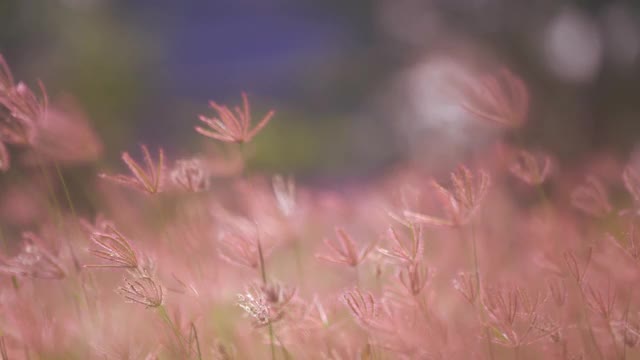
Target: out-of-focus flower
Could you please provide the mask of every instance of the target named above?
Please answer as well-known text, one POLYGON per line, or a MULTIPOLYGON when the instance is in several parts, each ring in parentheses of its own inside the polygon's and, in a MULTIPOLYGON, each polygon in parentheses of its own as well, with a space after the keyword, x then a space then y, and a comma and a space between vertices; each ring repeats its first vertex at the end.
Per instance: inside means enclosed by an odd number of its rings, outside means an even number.
POLYGON ((458 291, 470 304, 474 304, 479 294, 479 284, 476 284, 476 278, 475 274, 467 273, 459 273, 456 279, 453 280, 453 285, 454 289, 458 291))
POLYGON ((419 295, 430 280, 430 273, 428 268, 422 261, 415 263, 404 266, 406 267, 400 271, 397 276, 400 282, 410 295, 416 296, 419 295))
POLYGON ((277 175, 273 177, 272 183, 274 195, 277 201, 278 207, 282 213, 286 216, 291 216, 295 210, 296 206, 296 190, 294 178, 290 177, 285 178, 281 175, 277 175))
POLYGON ((491 330, 493 336, 492 341, 503 346, 514 347, 529 345, 542 340, 557 332, 558 326, 540 313, 540 308, 544 305, 548 298, 545 294, 538 292, 531 294, 522 288, 517 286, 487 287, 483 293, 482 304, 488 316, 487 325, 491 330))
POLYGON ((46 117, 42 118, 37 125, 37 131, 32 141, 32 151, 28 155, 27 161, 36 162, 45 159, 70 164, 90 162, 99 158, 103 151, 102 143, 90 125, 86 115, 77 103, 71 97, 65 97, 48 108, 46 117))
POLYGON ((549 292, 551 298, 558 307, 562 306, 566 303, 568 296, 568 290, 563 281, 555 279, 557 280, 552 280, 548 282, 548 286, 549 292))
POLYGON ((293 298, 296 293, 296 288, 291 286, 287 286, 276 282, 272 282, 267 284, 262 284, 258 287, 264 295, 268 303, 273 307, 277 308, 281 308, 288 304, 293 298))
POLYGON ((232 264, 247 267, 253 269, 258 269, 260 265, 260 251, 262 251, 262 255, 265 259, 271 252, 271 247, 261 243, 259 238, 260 234, 256 225, 245 218, 221 212, 217 215, 221 218, 221 229, 218 240, 222 248, 219 255, 222 259, 232 264))
POLYGON ((278 284, 265 284, 263 285, 254 285, 247 288, 245 293, 237 295, 238 304, 247 314, 253 318, 254 326, 259 327, 266 326, 282 319, 285 314, 285 307, 291 300, 295 294, 295 288, 286 287, 278 284))
POLYGON ((551 170, 551 158, 546 154, 530 152, 525 150, 519 150, 514 160, 509 168, 510 172, 519 179, 529 185, 538 185, 543 183, 547 178, 551 170))
POLYGON ((240 306, 247 314, 253 318, 257 326, 262 326, 267 325, 275 320, 271 316, 267 302, 264 296, 260 293, 253 290, 248 290, 246 294, 238 294, 237 299, 238 306, 240 306))
POLYGON ((208 128, 201 127, 199 126, 195 128, 198 133, 211 138, 225 142, 245 143, 251 141, 256 134, 266 126, 275 113, 273 110, 268 112, 258 124, 251 130, 251 118, 249 102, 246 94, 242 92, 243 108, 236 107, 232 110, 226 106, 222 106, 212 101, 210 102, 210 106, 218 113, 218 117, 207 117, 202 114, 199 118, 208 128))
POLYGON ((584 265, 580 264, 582 262, 573 250, 569 251, 566 251, 563 255, 568 273, 574 279, 577 284, 582 285, 585 279, 586 274, 589 267, 591 263, 593 252, 593 248, 589 247, 584 257, 584 265))
POLYGON ((225 252, 221 253, 220 257, 224 260, 232 264, 248 267, 253 269, 257 269, 260 263, 258 247, 257 241, 252 237, 246 236, 242 234, 225 232, 220 236, 219 241, 225 248, 225 252))
POLYGON ((155 281, 152 277, 143 275, 143 276, 126 277, 124 281, 124 285, 118 288, 118 292, 127 300, 131 302, 143 305, 147 308, 156 308, 161 306, 163 302, 163 290, 161 285, 155 281))
POLYGON ((417 263, 422 258, 424 251, 424 241, 422 233, 422 226, 410 224, 411 232, 410 240, 406 241, 402 240, 395 229, 391 227, 387 230, 387 236, 392 242, 390 249, 378 248, 378 251, 382 254, 388 257, 409 264, 417 263))
POLYGON ((523 125, 526 120, 529 107, 529 94, 525 84, 522 80, 504 67, 494 74, 480 76, 471 80, 469 84, 463 89, 465 98, 461 104, 463 108, 473 115, 483 120, 511 128, 517 128, 523 125))
POLYGON ((32 92, 24 83, 20 82, 16 84, 14 80, 9 67, 4 58, 0 54, 0 106, 9 114, 6 116, 0 116, 0 140, 7 143, 24 145, 32 143, 36 133, 36 125, 42 118, 46 116, 48 99, 43 84, 39 82, 41 93, 41 99, 32 92))
POLYGON ((363 292, 358 288, 354 288, 354 289, 347 291, 342 294, 341 300, 349 309, 358 322, 362 325, 366 325, 375 319, 378 315, 378 309, 373 295, 369 292, 363 292))
POLYGON ((629 229, 624 235, 624 239, 622 240, 618 239, 610 234, 606 235, 607 239, 617 246, 633 260, 640 263, 640 242, 637 226, 636 219, 632 218, 630 222, 629 229))
POLYGON ((85 267, 100 268, 123 268, 136 269, 139 265, 138 259, 134 250, 127 239, 112 226, 108 225, 105 232, 95 232, 91 234, 91 240, 98 247, 91 250, 92 254, 99 258, 106 260, 108 264, 85 265, 85 267))
POLYGON ((606 191, 601 182, 595 176, 589 176, 583 185, 578 186, 571 194, 571 201, 574 207, 594 217, 603 217, 609 214, 613 209, 606 191))
POLYGON ((148 194, 155 194, 161 191, 164 167, 164 153, 162 149, 159 150, 159 159, 156 165, 152 159, 148 149, 145 145, 141 145, 141 149, 143 153, 145 168, 132 159, 128 152, 122 153, 122 159, 133 174, 133 176, 99 174, 102 178, 135 188, 148 194))
POLYGON ((584 292, 587 306, 594 312, 603 318, 608 320, 612 319, 616 305, 617 299, 617 295, 616 290, 611 288, 611 284, 609 281, 604 291, 596 287, 589 285, 585 286, 584 292))
POLYGON ((447 213, 447 218, 441 218, 418 213, 408 210, 403 211, 405 218, 411 222, 423 224, 436 227, 441 226, 456 227, 466 224, 471 218, 480 205, 488 190, 490 182, 490 177, 486 172, 480 171, 475 176, 466 166, 461 166, 451 174, 451 178, 453 186, 453 191, 448 190, 435 181, 431 183, 444 206, 447 213))
POLYGON ((335 231, 337 237, 337 241, 331 241, 328 239, 324 239, 324 244, 330 249, 330 254, 325 255, 321 254, 315 256, 319 259, 335 263, 349 265, 347 266, 356 267, 364 260, 374 247, 375 243, 371 242, 368 246, 358 249, 356 244, 349 234, 344 230, 338 227, 335 231))
POLYGON ((172 182, 183 190, 191 192, 201 192, 207 190, 209 186, 209 176, 205 168, 204 162, 201 159, 195 158, 193 159, 181 160, 177 161, 175 166, 170 175, 172 182))
POLYGON ((63 267, 55 256, 45 249, 39 237, 32 233, 25 233, 23 236, 22 248, 19 254, 12 258, 8 259, 0 259, 0 272, 19 276, 46 279, 61 279, 65 277, 66 273, 63 267))

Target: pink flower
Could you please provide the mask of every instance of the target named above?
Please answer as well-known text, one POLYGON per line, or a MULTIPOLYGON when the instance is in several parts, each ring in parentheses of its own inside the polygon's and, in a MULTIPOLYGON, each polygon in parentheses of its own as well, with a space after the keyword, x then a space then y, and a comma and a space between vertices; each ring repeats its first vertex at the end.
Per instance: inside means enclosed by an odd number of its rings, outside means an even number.
POLYGON ((531 152, 524 150, 519 150, 509 169, 512 174, 519 179, 529 185, 538 185, 544 183, 551 171, 551 159, 548 155, 540 153, 531 152))
POLYGON ((41 93, 41 99, 32 92, 24 83, 20 82, 16 84, 14 80, 8 65, 0 54, 0 106, 5 108, 9 114, 8 117, 0 119, 0 140, 14 144, 30 144, 35 136, 36 126, 39 121, 46 116, 48 99, 43 84, 39 82, 41 93))
POLYGON ((422 234, 422 226, 410 225, 411 229, 411 235, 409 240, 402 240, 401 238, 395 229, 391 227, 387 230, 387 236, 392 242, 390 249, 379 248, 378 251, 382 254, 393 259, 398 260, 407 264, 413 264, 420 261, 424 252, 424 242, 422 234))
POLYGON ((67 274, 57 258, 44 247, 40 238, 36 235, 32 233, 25 233, 23 236, 23 242, 21 252, 13 258, 7 259, 0 259, 0 271, 9 274, 26 277, 46 279, 63 279, 67 274))
POLYGON ((483 120, 501 125, 506 127, 515 128, 522 126, 526 119, 529 107, 529 94, 525 84, 522 80, 507 69, 503 68, 493 75, 485 75, 472 80, 465 92, 466 98, 461 105, 466 110, 471 114, 483 120))
POLYGON ((432 184, 440 198, 448 217, 441 218, 418 213, 408 210, 403 211, 405 218, 411 222, 440 227, 440 226, 455 227, 466 224, 471 218, 479 207, 481 202, 487 194, 490 182, 489 176, 485 171, 480 171, 475 176, 470 170, 464 166, 460 166, 456 171, 451 174, 451 178, 453 186, 453 190, 449 190, 433 180, 432 184))
POLYGON ((129 186, 149 194, 155 194, 161 191, 164 167, 164 153, 162 149, 159 150, 159 159, 156 165, 153 161, 147 147, 141 144, 141 148, 144 156, 145 169, 132 159, 128 152, 122 153, 122 159, 133 174, 133 176, 100 174, 100 177, 118 183, 129 186))
POLYGON ((361 249, 358 249, 355 243, 349 234, 341 228, 337 228, 335 231, 337 236, 338 241, 331 241, 325 238, 324 243, 330 250, 330 254, 315 256, 319 259, 335 263, 344 264, 353 267, 358 266, 366 257, 374 247, 374 242, 361 249))
POLYGON ((429 268, 420 261, 415 263, 407 265, 396 275, 398 279, 408 293, 414 296, 419 295, 430 280, 430 275, 429 268))
POLYGON ((600 181, 595 176, 589 176, 583 185, 578 186, 571 194, 571 201, 574 207, 594 217, 603 217, 610 213, 613 209, 608 196, 606 190, 600 181))
POLYGON ((209 175, 206 169, 203 161, 197 158, 181 160, 176 162, 174 169, 171 172, 170 176, 173 183, 183 190, 190 192, 199 192, 206 191, 209 186, 209 175))
POLYGON ((161 306, 163 302, 163 290, 161 285, 157 283, 154 279, 148 276, 136 276, 124 278, 125 284, 118 288, 118 292, 129 302, 136 303, 143 305, 147 308, 156 308, 161 306))
POLYGON ((275 113, 274 111, 269 111, 255 127, 251 130, 251 119, 249 103, 246 94, 242 92, 243 104, 243 110, 238 107, 234 108, 235 113, 226 106, 221 106, 211 100, 210 105, 218 114, 218 117, 213 117, 209 118, 203 115, 198 118, 205 124, 210 128, 196 127, 196 131, 205 136, 225 142, 245 143, 251 141, 256 134, 266 126, 275 113))
POLYGON ((103 150, 102 143, 92 128, 86 115, 82 109, 73 98, 67 96, 62 98, 49 107, 47 114, 37 125, 37 129, 31 143, 33 151, 30 151, 28 160, 34 163, 38 161, 43 157, 47 160, 55 161, 67 164, 86 163, 91 162, 99 158, 103 150))
POLYGON ((103 268, 125 268, 136 269, 139 265, 138 259, 134 250, 126 238, 111 226, 107 225, 106 232, 101 232, 97 231, 91 234, 91 240, 98 247, 90 252, 97 257, 107 261, 107 264, 93 265, 87 265, 84 267, 103 268))
POLYGON ((360 324, 365 325, 378 317, 379 310, 373 295, 369 292, 363 292, 357 288, 354 289, 344 292, 341 298, 342 302, 348 307, 352 314, 360 324))

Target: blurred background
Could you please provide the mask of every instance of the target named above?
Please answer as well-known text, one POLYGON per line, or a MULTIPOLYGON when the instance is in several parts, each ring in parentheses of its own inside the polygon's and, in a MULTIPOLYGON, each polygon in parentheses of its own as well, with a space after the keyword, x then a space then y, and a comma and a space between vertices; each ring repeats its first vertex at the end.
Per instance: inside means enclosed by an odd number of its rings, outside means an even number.
POLYGON ((6 57, 17 78, 33 84, 38 77, 44 81, 52 98, 69 92, 79 100, 105 144, 105 160, 115 164, 121 151, 136 149, 138 143, 164 147, 173 159, 193 153, 207 140, 194 132, 198 114, 211 114, 206 101, 237 105, 241 91, 248 91, 256 119, 271 107, 278 111, 273 121, 256 139, 258 151, 253 165, 264 170, 285 172, 314 181, 368 178, 409 157, 426 165, 457 161, 501 135, 497 129, 474 121, 459 107, 449 79, 465 72, 490 71, 505 65, 521 76, 530 87, 533 107, 522 135, 524 143, 549 150, 567 164, 605 149, 624 156, 640 138, 640 1, 387 0, 152 0, 129 1, 101 0, 0 0, 0 52, 6 57))

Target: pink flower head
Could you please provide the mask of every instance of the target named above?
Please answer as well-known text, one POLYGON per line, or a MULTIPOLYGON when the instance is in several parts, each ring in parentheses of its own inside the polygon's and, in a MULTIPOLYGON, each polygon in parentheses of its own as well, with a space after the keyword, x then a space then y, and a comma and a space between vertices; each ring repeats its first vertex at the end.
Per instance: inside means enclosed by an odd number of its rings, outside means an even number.
POLYGON ((419 261, 419 262, 407 265, 397 274, 397 278, 409 294, 415 296, 419 295, 425 287, 431 278, 429 269, 423 262, 419 261))
POLYGON ((87 265, 84 267, 105 268, 126 268, 135 269, 139 267, 139 262, 135 252, 128 240, 113 227, 107 224, 106 232, 101 232, 97 231, 91 234, 91 239, 97 248, 91 250, 92 254, 108 262, 107 264, 93 265, 87 265))
POLYGON ((378 315, 379 310, 373 295, 369 292, 363 292, 357 288, 344 292, 341 298, 342 302, 348 307, 352 314, 360 324, 365 325, 375 319, 378 315))
POLYGON ((289 287, 276 283, 274 284, 265 284, 248 286, 244 294, 237 294, 238 304, 247 314, 253 318, 253 324, 256 328, 268 325, 280 320, 285 316, 286 307, 294 297, 296 290, 294 287, 289 287))
POLYGON ((20 82, 16 84, 14 80, 8 65, 0 54, 0 109, 4 108, 8 112, 8 116, 4 117, 0 117, 0 140, 14 144, 30 144, 35 136, 36 126, 40 120, 46 116, 48 99, 43 84, 39 82, 41 93, 41 99, 32 92, 24 83, 20 82))
POLYGON ((132 158, 127 151, 122 154, 122 159, 133 174, 133 176, 119 175, 113 175, 101 174, 100 177, 128 186, 135 188, 148 194, 155 194, 160 192, 162 184, 164 167, 164 153, 162 149, 159 150, 159 159, 156 165, 152 159, 148 149, 145 145, 140 146, 144 156, 145 169, 132 158))
POLYGON ((49 107, 47 114, 37 125, 37 131, 34 136, 31 144, 33 149, 29 155, 29 161, 38 162, 42 158, 67 164, 84 163, 91 162, 99 158, 103 150, 102 143, 91 126, 87 116, 82 109, 72 97, 66 96, 57 101, 49 107))
POLYGON ((610 203, 606 190, 600 181, 595 176, 589 176, 583 185, 578 186, 571 194, 571 201, 574 207, 594 217, 604 217, 614 209, 610 203))
POLYGON ((201 192, 207 190, 209 186, 209 175, 207 170, 203 161, 197 158, 187 159, 177 161, 173 170, 171 171, 170 176, 173 183, 183 190, 190 192, 201 192))
POLYGON ((485 172, 480 170, 477 174, 473 174, 466 166, 461 166, 451 174, 451 178, 453 190, 449 190, 433 180, 432 184, 445 208, 447 214, 447 218, 441 218, 405 210, 404 214, 407 219, 412 222, 433 226, 441 226, 456 227, 466 224, 471 218, 479 207, 482 201, 487 194, 490 182, 490 176, 485 172))
POLYGON ((147 308, 156 308, 161 306, 163 302, 163 290, 161 285, 151 277, 142 275, 144 276, 138 276, 128 277, 124 279, 125 284, 117 289, 118 291, 127 301, 143 305, 147 308))
POLYGON ((409 240, 404 240, 393 227, 389 227, 387 231, 387 236, 392 242, 391 247, 387 249, 379 248, 378 251, 382 254, 392 259, 408 264, 413 264, 420 261, 424 252, 424 242, 422 234, 422 226, 411 224, 411 235, 409 240))
POLYGON ((234 265, 247 267, 255 270, 259 269, 261 263, 260 252, 264 258, 269 256, 272 250, 271 244, 265 244, 263 239, 260 238, 261 234, 257 224, 243 217, 230 214, 224 210, 220 210, 217 214, 219 218, 221 230, 218 235, 218 240, 221 247, 219 254, 220 258, 234 265))
POLYGON ((529 94, 525 84, 522 80, 504 67, 495 74, 481 76, 472 80, 465 92, 466 99, 461 104, 463 108, 473 115, 483 120, 501 125, 506 127, 515 128, 522 126, 526 119, 529 107, 529 94))
POLYGON ((235 107, 233 111, 226 106, 222 106, 212 101, 210 102, 210 106, 218 113, 218 117, 207 117, 202 115, 198 118, 209 128, 199 127, 195 128, 198 133, 211 138, 225 142, 245 143, 251 141, 256 134, 266 126, 275 113, 273 110, 268 112, 258 124, 251 130, 251 119, 249 102, 246 94, 242 92, 243 108, 235 107))
POLYGON ((551 171, 551 158, 545 154, 520 150, 517 154, 509 169, 512 174, 519 179, 529 185, 538 185, 545 182, 551 171))
POLYGON ((67 274, 57 258, 44 247, 40 238, 36 235, 32 233, 25 233, 23 236, 23 242, 21 252, 13 258, 7 259, 0 259, 0 272, 19 276, 46 279, 63 279, 67 274))
POLYGON ((374 247, 375 243, 372 243, 362 249, 358 249, 356 244, 349 234, 344 230, 338 227, 335 231, 337 236, 337 240, 331 241, 325 238, 324 243, 330 251, 330 254, 315 256, 319 259, 335 263, 344 264, 352 267, 356 267, 364 260, 374 247))

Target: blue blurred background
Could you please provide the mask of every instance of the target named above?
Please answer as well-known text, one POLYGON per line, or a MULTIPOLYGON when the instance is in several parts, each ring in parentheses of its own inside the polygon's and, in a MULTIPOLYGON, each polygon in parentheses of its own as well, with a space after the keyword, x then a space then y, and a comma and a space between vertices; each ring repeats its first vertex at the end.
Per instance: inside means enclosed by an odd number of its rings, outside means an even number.
POLYGON ((0 0, 0 50, 21 80, 43 79, 52 97, 68 92, 80 100, 105 144, 107 161, 115 161, 122 150, 133 150, 138 142, 165 147, 174 158, 196 151, 205 140, 192 131, 199 114, 208 113, 207 100, 236 105, 241 91, 248 91, 256 116, 271 108, 278 110, 273 122, 256 139, 259 150, 253 165, 275 171, 283 171, 314 179, 335 178, 357 179, 376 175, 398 161, 409 157, 426 164, 457 162, 500 134, 461 115, 447 89, 446 79, 454 73, 505 65, 522 76, 530 87, 533 104, 530 118, 522 135, 527 143, 556 153, 562 161, 572 162, 604 148, 623 154, 631 150, 640 136, 640 3, 636 1, 392 0, 220 0, 212 1, 0 0))

